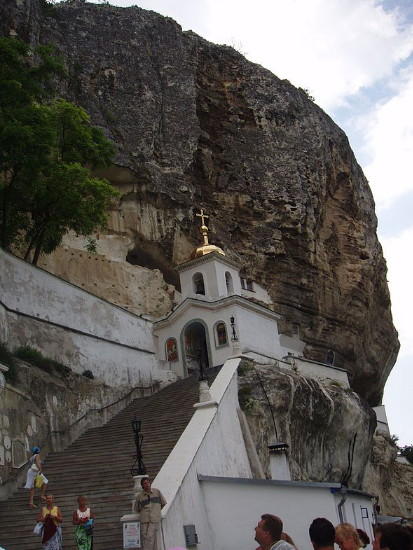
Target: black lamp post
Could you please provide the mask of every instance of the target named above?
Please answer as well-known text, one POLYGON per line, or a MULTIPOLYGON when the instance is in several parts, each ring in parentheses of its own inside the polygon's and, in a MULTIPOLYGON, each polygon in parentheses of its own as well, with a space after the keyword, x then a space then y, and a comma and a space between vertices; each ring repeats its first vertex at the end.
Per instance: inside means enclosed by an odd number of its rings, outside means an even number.
POLYGON ((202 349, 196 349, 196 355, 199 367, 199 381, 205 381, 206 379, 204 372, 204 369, 202 359, 202 349))
POLYGON ((238 339, 238 337, 236 333, 235 326, 235 320, 233 316, 231 318, 230 316, 231 329, 232 333, 231 338, 232 341, 237 341, 238 339))
POLYGON ((140 431, 141 427, 141 420, 137 420, 136 416, 131 420, 132 428, 134 433, 134 437, 136 449, 135 461, 131 469, 131 475, 133 476, 146 474, 146 468, 143 462, 142 457, 142 449, 143 435, 140 431))

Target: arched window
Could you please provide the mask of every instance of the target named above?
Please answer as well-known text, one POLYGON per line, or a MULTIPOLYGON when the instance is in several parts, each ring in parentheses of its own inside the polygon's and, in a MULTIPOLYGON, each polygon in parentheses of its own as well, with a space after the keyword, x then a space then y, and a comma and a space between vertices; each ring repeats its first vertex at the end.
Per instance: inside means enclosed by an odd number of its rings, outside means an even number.
POLYGON ((166 358, 168 362, 174 362, 178 361, 178 353, 177 342, 175 338, 169 338, 166 342, 166 358))
POLYGON ((198 272, 193 275, 193 289, 195 294, 205 295, 205 290, 204 279, 202 274, 198 272))
POLYGON ((216 347, 222 346, 228 344, 228 340, 226 326, 224 322, 220 321, 215 325, 215 335, 216 347))
POLYGON ((231 274, 228 272, 225 273, 225 279, 227 292, 228 296, 229 294, 233 294, 234 292, 233 280, 231 274))

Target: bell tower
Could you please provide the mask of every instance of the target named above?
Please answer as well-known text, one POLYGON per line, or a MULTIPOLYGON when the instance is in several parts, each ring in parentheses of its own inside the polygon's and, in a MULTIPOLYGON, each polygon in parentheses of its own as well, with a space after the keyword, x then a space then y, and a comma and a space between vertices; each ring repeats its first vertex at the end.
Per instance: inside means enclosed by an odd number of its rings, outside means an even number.
POLYGON ((210 300, 214 300, 232 295, 241 295, 241 283, 239 275, 239 268, 237 264, 227 258, 224 251, 219 247, 209 243, 208 234, 208 228, 205 223, 205 219, 208 217, 201 208, 200 213, 195 215, 201 218, 201 225, 200 230, 202 237, 202 244, 193 251, 188 262, 178 265, 177 269, 180 275, 181 289, 183 299, 189 297, 210 300))

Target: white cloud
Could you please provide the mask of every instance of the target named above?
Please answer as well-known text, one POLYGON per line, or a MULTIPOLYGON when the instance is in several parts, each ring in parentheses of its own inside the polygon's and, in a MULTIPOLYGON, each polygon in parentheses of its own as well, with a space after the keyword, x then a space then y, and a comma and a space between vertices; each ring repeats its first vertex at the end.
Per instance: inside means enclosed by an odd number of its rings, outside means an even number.
POLYGON ((411 421, 411 403, 412 395, 411 372, 413 364, 413 355, 406 355, 400 359, 391 373, 386 385, 383 402, 384 402, 389 425, 390 433, 398 436, 400 446, 413 444, 413 433, 411 421))
POLYGON ((391 74, 395 64, 406 58, 413 49, 413 36, 409 28, 402 28, 395 12, 386 13, 378 3, 373 0, 292 0, 288 1, 256 0, 253 4, 246 0, 209 0, 210 15, 206 37, 215 42, 229 44, 233 41, 241 43, 249 58, 267 67, 280 77, 289 79, 294 85, 309 88, 319 104, 326 109, 331 109, 345 102, 346 96, 357 93, 362 89, 391 74))
POLYGON ((413 262, 411 255, 413 248, 413 228, 402 232, 399 236, 381 240, 384 252, 388 265, 389 286, 391 294, 392 306, 392 311, 395 325, 399 333, 401 344, 400 359, 407 355, 413 355, 413 333, 411 329, 411 313, 413 310, 413 293, 411 290, 411 285, 413 262))
POLYGON ((412 25, 403 21, 403 10, 384 11, 380 0, 254 0, 186 0, 110 0, 113 4, 127 6, 135 3, 143 8, 153 10, 172 17, 186 30, 190 29, 207 39, 218 44, 239 45, 241 51, 246 53, 248 58, 268 68, 278 76, 290 80, 294 85, 308 88, 320 106, 329 111, 346 102, 346 98, 390 75, 396 64, 408 57, 413 48, 412 25))
POLYGON ((413 188, 413 179, 411 175, 411 170, 413 155, 413 120, 411 113, 413 102, 413 66, 404 71, 398 81, 399 90, 397 94, 387 102, 378 105, 370 120, 366 121, 365 140, 365 146, 372 161, 365 168, 365 172, 370 182, 378 207, 382 208, 389 204, 400 195, 413 188))

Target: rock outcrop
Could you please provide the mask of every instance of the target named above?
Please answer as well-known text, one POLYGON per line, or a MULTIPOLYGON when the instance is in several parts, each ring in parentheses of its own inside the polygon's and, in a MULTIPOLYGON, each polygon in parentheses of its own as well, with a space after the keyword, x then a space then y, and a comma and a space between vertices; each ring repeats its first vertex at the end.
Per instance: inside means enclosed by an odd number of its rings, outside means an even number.
POLYGON ((363 474, 370 457, 370 448, 366 442, 371 442, 376 426, 376 419, 373 410, 357 394, 333 380, 320 381, 272 366, 251 366, 240 379, 240 389, 241 403, 246 413, 259 456, 268 477, 270 477, 268 447, 278 440, 288 444, 292 480, 344 482, 355 488, 362 488, 363 474))
POLYGON ((396 462, 396 447, 389 437, 375 432, 376 424, 375 414, 365 401, 350 389, 333 380, 317 380, 274 366, 251 366, 240 371, 240 404, 245 412, 257 451, 267 477, 271 477, 270 471, 268 446, 280 441, 287 444, 292 480, 345 483, 351 488, 360 489, 378 497, 382 514, 410 518, 413 514, 412 496, 413 490, 413 466, 396 462))
POLYGON ((17 381, 0 392, 0 426, 3 456, 0 490, 0 500, 5 499, 13 491, 23 484, 26 476, 27 450, 36 445, 42 445, 43 457, 51 450, 59 450, 65 448, 87 429, 106 423, 135 398, 149 395, 159 389, 158 387, 141 387, 131 391, 130 386, 107 386, 98 380, 94 380, 68 370, 57 371, 50 366, 49 372, 19 360, 16 365, 17 381))
MULTIPOLYGON (((97 251, 111 259, 110 244, 122 241, 123 257, 93 280, 84 281, 85 287, 103 287, 106 299, 116 301, 118 283, 130 270, 126 263, 162 272, 150 294, 162 295, 164 300, 144 301, 140 311, 138 284, 123 284, 120 304, 155 317, 169 310, 174 301, 172 286, 178 285, 174 265, 188 259, 189 252, 200 242, 193 213, 201 206, 209 213, 213 241, 244 268, 246 274, 268 290, 277 311, 285 316, 285 331, 298 324, 302 338, 306 343, 305 356, 322 361, 330 349, 336 353, 336 364, 349 370, 352 387, 373 405, 379 404, 384 385, 400 347, 392 321, 386 275, 386 266, 377 237, 373 198, 367 182, 349 146, 347 138, 334 122, 300 90, 247 60, 230 47, 212 45, 191 32, 184 33, 174 21, 136 7, 124 8, 75 2, 53 5, 33 0, 5 0, 0 8, 1 32, 32 43, 53 43, 64 60, 70 77, 60 84, 60 93, 86 108, 94 124, 102 127, 117 147, 116 166, 105 174, 123 192, 119 207, 112 212, 108 235, 99 235, 97 251)), ((66 262, 45 258, 44 266, 71 278, 66 262)), ((136 267, 137 280, 143 273, 136 267)))

